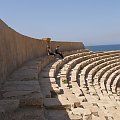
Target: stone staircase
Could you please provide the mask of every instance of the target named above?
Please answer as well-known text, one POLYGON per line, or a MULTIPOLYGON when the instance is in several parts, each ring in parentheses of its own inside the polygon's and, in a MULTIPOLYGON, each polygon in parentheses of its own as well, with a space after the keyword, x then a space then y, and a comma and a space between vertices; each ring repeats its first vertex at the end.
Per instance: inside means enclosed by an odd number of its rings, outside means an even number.
POLYGON ((64 59, 59 59, 49 56, 42 58, 38 58, 29 62, 25 63, 21 68, 16 71, 6 80, 4 84, 2 84, 0 106, 0 118, 3 120, 120 120, 120 61, 120 51, 98 52, 93 52, 85 49, 83 50, 73 51, 64 53, 64 59))

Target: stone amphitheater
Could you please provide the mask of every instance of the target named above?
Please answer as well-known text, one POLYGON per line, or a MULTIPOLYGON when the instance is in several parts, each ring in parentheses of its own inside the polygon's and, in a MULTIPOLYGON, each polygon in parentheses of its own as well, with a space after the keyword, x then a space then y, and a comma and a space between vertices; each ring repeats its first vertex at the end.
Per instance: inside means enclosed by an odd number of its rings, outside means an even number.
POLYGON ((31 38, 20 34, 15 31, 9 27, 0 19, 0 120, 120 120, 120 51, 94 52, 89 50, 85 48, 82 42, 64 42, 50 41, 50 38, 38 39, 31 38), (54 49, 56 45, 60 45, 64 54, 64 59, 58 59, 58 55, 55 59, 53 56, 48 56, 46 46, 49 45, 54 49))

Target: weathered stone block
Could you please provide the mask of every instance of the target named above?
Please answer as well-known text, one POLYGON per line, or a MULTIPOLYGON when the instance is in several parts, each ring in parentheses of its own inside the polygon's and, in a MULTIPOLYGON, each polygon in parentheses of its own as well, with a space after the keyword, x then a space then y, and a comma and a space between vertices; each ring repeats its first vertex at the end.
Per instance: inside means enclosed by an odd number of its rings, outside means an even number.
POLYGON ((62 97, 57 97, 59 98, 45 98, 44 101, 44 106, 49 109, 69 109, 71 106, 69 102, 66 98, 62 97))
POLYGON ((19 106, 19 100, 0 100, 0 113, 12 112, 12 111, 16 110, 19 106))

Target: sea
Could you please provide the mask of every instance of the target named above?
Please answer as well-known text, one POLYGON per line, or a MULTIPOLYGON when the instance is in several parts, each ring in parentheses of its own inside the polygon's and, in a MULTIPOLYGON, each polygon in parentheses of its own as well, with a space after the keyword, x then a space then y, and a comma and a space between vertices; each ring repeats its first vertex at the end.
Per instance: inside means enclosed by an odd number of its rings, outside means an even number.
POLYGON ((120 50, 120 44, 116 44, 118 45, 103 45, 89 46, 85 46, 85 48, 90 50, 91 51, 97 52, 102 51, 107 51, 120 50))

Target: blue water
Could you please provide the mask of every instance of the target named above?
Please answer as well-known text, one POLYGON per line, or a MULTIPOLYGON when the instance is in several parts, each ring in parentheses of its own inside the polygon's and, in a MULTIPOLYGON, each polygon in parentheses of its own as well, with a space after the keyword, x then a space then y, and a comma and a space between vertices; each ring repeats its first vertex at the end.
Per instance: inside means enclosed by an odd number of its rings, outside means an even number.
POLYGON ((89 46, 85 46, 85 48, 90 50, 91 51, 97 52, 98 51, 109 51, 116 50, 120 50, 120 44, 116 45, 103 45, 89 46))

